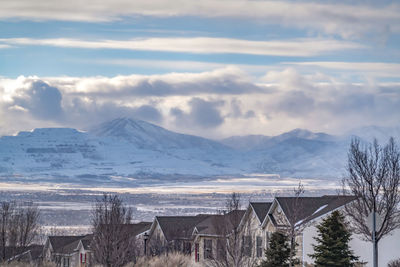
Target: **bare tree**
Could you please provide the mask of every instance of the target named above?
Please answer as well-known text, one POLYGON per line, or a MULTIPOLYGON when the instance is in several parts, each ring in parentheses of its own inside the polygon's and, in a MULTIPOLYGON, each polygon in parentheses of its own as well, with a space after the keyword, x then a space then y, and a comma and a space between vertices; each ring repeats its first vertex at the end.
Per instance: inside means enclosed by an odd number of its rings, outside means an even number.
POLYGON ((30 205, 27 207, 21 207, 23 206, 18 207, 15 215, 15 219, 13 219, 17 222, 18 228, 18 234, 17 245, 21 247, 25 247, 29 245, 33 242, 37 235, 39 230, 39 221, 40 213, 37 205, 30 205))
POLYGON ((11 220, 12 215, 14 212, 15 203, 11 202, 2 202, 0 206, 0 240, 1 256, 1 260, 4 261, 6 260, 6 247, 8 246, 9 240, 9 227, 11 220))
POLYGON ((241 210, 241 198, 239 193, 232 193, 229 198, 227 198, 224 209, 220 212, 221 214, 213 217, 213 221, 212 223, 218 236, 216 247, 217 248, 216 255, 206 263, 208 266, 223 267, 250 267, 255 265, 255 259, 251 257, 251 252, 252 242, 251 238, 250 227, 242 227, 240 224, 244 213, 241 210))
POLYGON ((289 219, 290 221, 287 228, 283 229, 284 234, 288 237, 290 244, 289 248, 290 250, 289 262, 289 266, 292 267, 300 263, 296 256, 296 251, 298 245, 296 241, 296 237, 300 235, 303 231, 305 227, 301 220, 304 206, 301 202, 301 198, 304 194, 305 191, 304 186, 300 181, 297 187, 293 189, 294 196, 294 200, 291 208, 292 211, 289 219))
POLYGON ((101 264, 107 267, 118 267, 123 266, 129 262, 135 260, 136 258, 135 252, 136 238, 130 234, 129 225, 132 218, 132 211, 124 205, 122 200, 117 196, 104 194, 102 198, 97 201, 93 209, 92 220, 93 232, 94 234, 92 247, 94 252, 94 258, 101 264))
POLYGON ((372 212, 379 214, 382 219, 382 223, 375 235, 375 248, 378 252, 378 242, 384 237, 400 226, 400 212, 399 208, 400 200, 399 188, 400 182, 400 150, 393 138, 390 138, 388 143, 382 148, 375 139, 372 144, 362 145, 359 139, 352 139, 348 155, 348 161, 347 165, 348 175, 343 180, 343 186, 350 190, 351 194, 358 198, 354 201, 346 206, 346 212, 353 222, 352 226, 355 233, 360 234, 368 241, 373 241, 373 233, 369 228, 366 218, 372 212))
POLYGON ((31 244, 38 234, 39 222, 39 211, 37 205, 31 205, 27 207, 21 206, 23 205, 18 205, 14 202, 2 202, 0 206, 0 238, 1 258, 3 261, 6 260, 6 247, 17 249, 18 248, 25 247, 31 244))

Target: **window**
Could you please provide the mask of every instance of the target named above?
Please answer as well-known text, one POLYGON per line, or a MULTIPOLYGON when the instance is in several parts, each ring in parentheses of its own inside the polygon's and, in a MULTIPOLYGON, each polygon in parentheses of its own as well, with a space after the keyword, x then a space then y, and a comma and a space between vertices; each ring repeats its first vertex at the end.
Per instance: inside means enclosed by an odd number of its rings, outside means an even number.
POLYGON ((257 236, 256 239, 256 249, 257 257, 262 257, 263 255, 262 237, 261 236, 257 236))
POLYGON ((200 255, 199 254, 199 243, 195 243, 195 262, 199 262, 200 255))
POLYGON ((204 259, 212 259, 212 240, 210 239, 205 239, 204 242, 204 259))
POLYGON ((243 250, 245 256, 251 257, 252 249, 251 251, 252 243, 251 236, 243 236, 243 248, 244 252, 243 250))

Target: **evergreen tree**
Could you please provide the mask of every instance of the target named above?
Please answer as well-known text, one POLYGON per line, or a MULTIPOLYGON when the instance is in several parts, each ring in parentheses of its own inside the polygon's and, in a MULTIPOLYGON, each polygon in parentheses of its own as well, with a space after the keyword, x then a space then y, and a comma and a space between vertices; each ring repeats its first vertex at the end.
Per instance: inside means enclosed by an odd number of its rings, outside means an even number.
POLYGON ((287 236, 282 233, 278 232, 272 233, 268 248, 265 253, 266 259, 260 263, 259 267, 288 267, 289 265, 290 250, 287 236))
POLYGON ((334 211, 331 215, 326 218, 317 226, 318 232, 318 236, 313 238, 317 241, 317 245, 313 245, 315 253, 310 255, 315 261, 315 266, 320 267, 353 267, 355 263, 358 259, 349 248, 349 242, 351 238, 351 233, 347 229, 344 223, 344 216, 338 211, 334 211))

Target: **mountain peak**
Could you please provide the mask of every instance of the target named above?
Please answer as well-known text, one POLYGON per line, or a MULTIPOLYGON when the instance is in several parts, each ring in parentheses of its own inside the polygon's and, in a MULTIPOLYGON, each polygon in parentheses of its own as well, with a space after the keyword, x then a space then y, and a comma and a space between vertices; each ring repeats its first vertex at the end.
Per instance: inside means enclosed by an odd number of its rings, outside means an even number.
POLYGON ((153 124, 141 120, 137 120, 125 117, 120 117, 103 123, 97 126, 90 130, 90 132, 98 136, 102 136, 115 137, 129 140, 131 136, 136 134, 146 132, 149 134, 156 132, 163 131, 167 131, 162 128, 153 124))
POLYGON ((138 148, 166 149, 189 149, 202 147, 203 148, 209 147, 207 148, 219 149, 223 147, 223 145, 213 141, 199 137, 172 132, 159 126, 140 120, 131 119, 131 118, 122 117, 103 123, 93 129, 89 132, 97 136, 115 138, 134 144, 138 148))

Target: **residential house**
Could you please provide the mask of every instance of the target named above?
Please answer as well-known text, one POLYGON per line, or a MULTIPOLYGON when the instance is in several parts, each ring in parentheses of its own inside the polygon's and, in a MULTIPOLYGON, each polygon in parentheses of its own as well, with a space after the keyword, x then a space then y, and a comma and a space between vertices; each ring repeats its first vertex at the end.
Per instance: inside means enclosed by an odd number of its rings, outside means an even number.
MULTIPOLYGON (((333 211, 343 208, 347 204, 353 201, 356 198, 352 196, 333 196, 311 197, 276 197, 273 201, 261 225, 262 230, 265 234, 265 242, 268 243, 270 234, 276 231, 281 231, 289 233, 290 229, 295 229, 295 241, 297 244, 297 256, 303 263, 308 262, 308 263, 312 262, 307 254, 313 253, 304 250, 304 239, 310 240, 309 232, 307 228, 313 227, 333 211)), ((311 239, 315 236, 314 234, 311 239)))
POLYGON ((265 219, 272 204, 272 202, 250 202, 246 211, 240 224, 240 231, 242 232, 244 249, 245 256, 250 257, 257 259, 261 259, 264 255, 265 250, 268 244, 268 237, 265 231, 261 226, 265 219))
POLYGON ((192 258, 194 262, 219 261, 225 261, 229 258, 229 254, 233 249, 233 246, 238 245, 239 247, 241 242, 240 237, 236 244, 233 242, 230 243, 231 247, 230 248, 227 242, 228 238, 233 234, 239 234, 238 228, 243 216, 245 212, 244 210, 236 210, 226 214, 216 215, 209 215, 195 225, 192 235, 194 249, 193 249, 192 258))
POLYGON ((193 231, 196 225, 208 217, 208 215, 198 215, 196 216, 156 216, 149 231, 149 237, 147 245, 147 254, 154 255, 159 255, 159 254, 171 251, 178 251, 187 254, 191 254, 192 250, 193 236, 193 231))
POLYGON ((90 243, 93 237, 92 235, 84 235, 80 236, 49 236, 44 246, 43 253, 43 260, 56 263, 57 266, 64 267, 84 267, 91 266, 91 256, 90 243))

